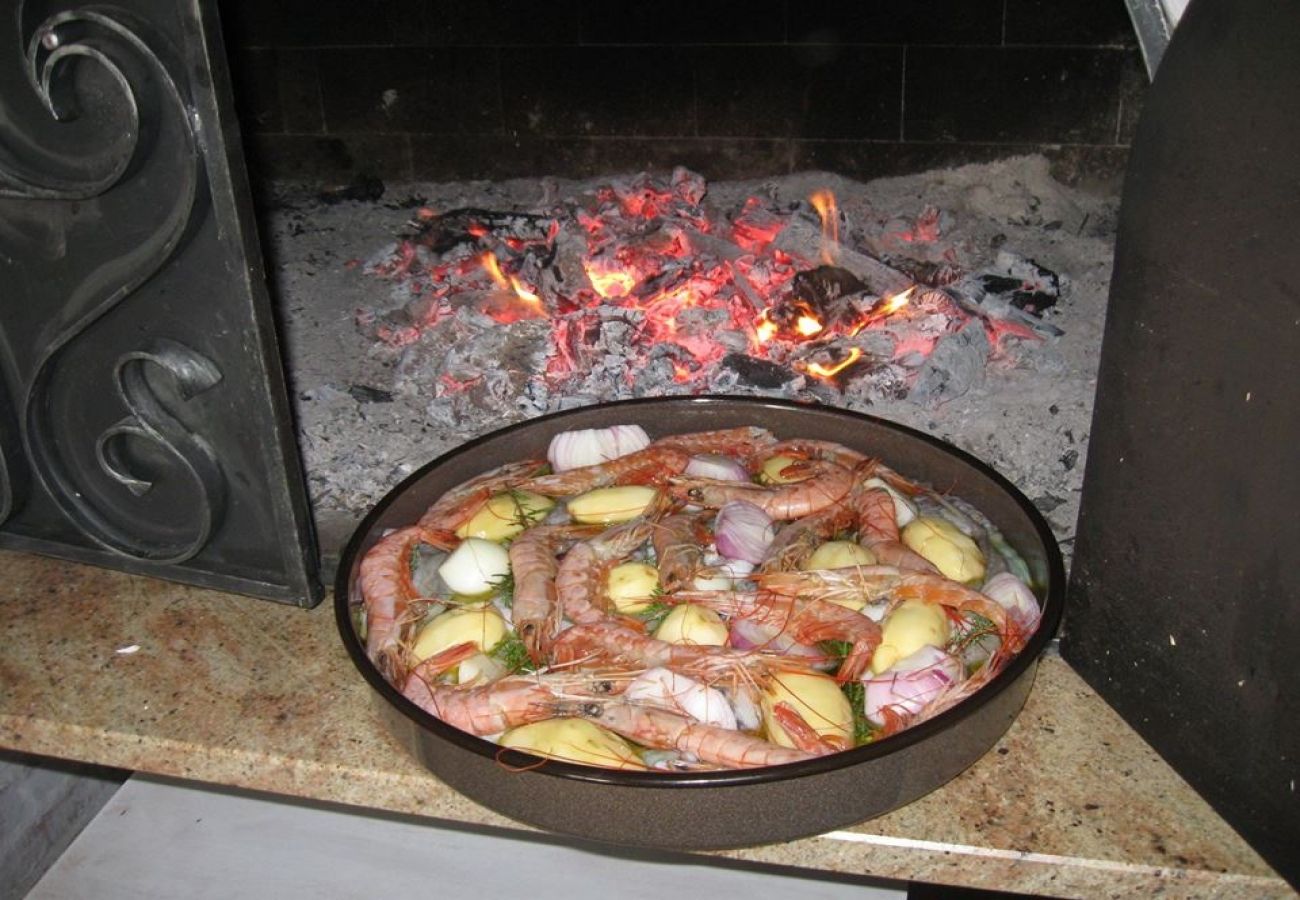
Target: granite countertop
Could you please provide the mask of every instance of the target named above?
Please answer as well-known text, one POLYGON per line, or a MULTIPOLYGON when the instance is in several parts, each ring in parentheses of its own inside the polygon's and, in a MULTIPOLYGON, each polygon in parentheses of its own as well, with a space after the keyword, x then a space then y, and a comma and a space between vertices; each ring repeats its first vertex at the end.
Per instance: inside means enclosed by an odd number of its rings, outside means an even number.
MULTIPOLYGON (((328 602, 311 611, 2 550, 0 600, 5 609, 0 631, 0 747, 193 780, 433 818, 441 824, 530 831, 445 787, 404 752, 382 727, 371 692, 343 651, 328 602)), ((1295 897, 1286 883, 1057 656, 1045 656, 1023 713, 992 751, 947 785, 903 808, 863 824, 811 838, 719 854, 734 859, 855 875, 1003 889, 1059 896, 1295 897)))

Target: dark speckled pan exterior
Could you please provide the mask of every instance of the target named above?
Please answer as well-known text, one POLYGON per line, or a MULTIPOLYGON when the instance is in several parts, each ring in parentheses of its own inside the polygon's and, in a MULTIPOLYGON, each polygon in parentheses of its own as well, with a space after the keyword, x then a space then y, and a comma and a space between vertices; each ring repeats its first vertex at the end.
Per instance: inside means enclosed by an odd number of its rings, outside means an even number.
POLYGON ((836 409, 774 400, 712 396, 637 400, 586 407, 514 425, 468 443, 423 467, 391 492, 362 522, 342 558, 335 590, 336 615, 342 639, 362 676, 372 687, 388 727, 418 760, 445 783, 497 812, 541 829, 619 845, 680 850, 721 849, 784 841, 858 823, 911 802, 945 783, 986 753, 1011 724, 1027 698, 1038 657, 1059 626, 1064 600, 1064 566, 1051 532, 1035 508, 1010 483, 971 456, 919 432, 875 418, 836 409), (362 555, 388 529, 412 523, 443 491, 499 464, 528 457, 544 457, 551 436, 566 430, 632 423, 643 425, 652 437, 745 425, 765 426, 779 437, 833 440, 877 457, 905 475, 965 499, 988 516, 1026 560, 1042 590, 1043 624, 1024 649, 991 683, 965 702, 926 722, 875 744, 806 762, 754 770, 676 774, 622 772, 550 761, 502 748, 448 726, 404 699, 370 664, 353 626, 356 572, 362 555))

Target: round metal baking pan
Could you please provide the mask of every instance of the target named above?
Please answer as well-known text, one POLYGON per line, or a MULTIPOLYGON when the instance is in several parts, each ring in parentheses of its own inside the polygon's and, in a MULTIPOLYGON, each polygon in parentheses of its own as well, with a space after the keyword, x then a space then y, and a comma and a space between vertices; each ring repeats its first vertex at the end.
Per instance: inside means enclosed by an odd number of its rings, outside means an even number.
POLYGON ((485 806, 518 821, 547 830, 620 845, 667 849, 722 849, 788 840, 854 824, 893 810, 941 786, 985 754, 1013 722, 1031 688, 1037 660, 1059 625, 1064 601, 1063 563, 1052 534, 1039 513, 1014 486, 976 458, 922 433, 880 419, 833 408, 762 399, 705 396, 636 400, 585 407, 520 423, 470 441, 421 468, 396 487, 365 517, 343 554, 335 587, 336 622, 351 658, 372 690, 386 724, 402 744, 441 781, 485 806), (449 726, 404 698, 372 665, 356 632, 354 611, 361 601, 355 585, 360 558, 387 530, 415 522, 430 503, 451 487, 502 463, 544 455, 552 436, 562 431, 633 423, 642 425, 652 437, 746 425, 763 425, 779 437, 833 440, 879 458, 903 474, 969 501, 992 521, 1028 563, 1039 590, 1044 618, 1024 650, 980 692, 936 717, 874 744, 796 764, 748 770, 686 773, 627 772, 563 763, 509 750, 449 726))

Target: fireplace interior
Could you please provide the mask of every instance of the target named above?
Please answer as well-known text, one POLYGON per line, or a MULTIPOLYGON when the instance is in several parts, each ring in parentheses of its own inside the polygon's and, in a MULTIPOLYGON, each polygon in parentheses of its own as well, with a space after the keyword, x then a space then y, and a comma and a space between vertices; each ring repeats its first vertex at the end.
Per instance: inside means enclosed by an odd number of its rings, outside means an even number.
POLYGON ((477 432, 568 405, 665 393, 736 392, 798 397, 892 417, 955 442, 1009 472, 1054 522, 1068 552, 1080 488, 1122 165, 1148 80, 1124 3, 1081 8, 1001 0, 976 4, 761 4, 740 10, 672 5, 649 11, 585 2, 540 15, 503 2, 451 14, 426 3, 394 4, 383 17, 339 4, 315 10, 230 2, 222 11, 282 333, 315 517, 328 563, 366 507, 411 469, 477 432), (818 322, 815 336, 795 332, 808 301, 818 322), (907 310, 886 315, 886 305, 901 294, 907 310))
MULTIPOLYGON (((854 409, 920 429, 970 452, 1010 478, 1046 516, 1068 560, 1074 554, 1107 317, 1124 174, 1148 92, 1142 52, 1124 2, 1058 4, 1029 0, 929 0, 911 4, 765 1, 743 5, 567 3, 551 9, 500 0, 458 7, 413 0, 382 5, 230 0, 219 7, 242 145, 235 145, 233 192, 257 222, 284 370, 282 428, 296 440, 305 500, 280 499, 289 518, 313 522, 289 543, 314 555, 327 582, 343 545, 369 507, 414 469, 479 433, 559 409, 632 397, 711 393, 785 397, 854 409)), ((1288 846, 1275 830, 1276 806, 1257 805, 1224 813, 1280 867, 1288 846)), ((125 442, 121 471, 152 461, 125 442)), ((4 420, 7 458, 21 455, 9 419, 4 420)))

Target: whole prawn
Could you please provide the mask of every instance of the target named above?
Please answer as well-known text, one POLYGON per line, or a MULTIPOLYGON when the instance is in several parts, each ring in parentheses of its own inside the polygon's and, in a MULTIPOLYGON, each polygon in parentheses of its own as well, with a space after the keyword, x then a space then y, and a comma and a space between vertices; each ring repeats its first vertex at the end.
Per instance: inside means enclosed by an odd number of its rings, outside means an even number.
POLYGON ((646 484, 659 483, 669 476, 683 472, 691 456, 684 450, 652 444, 644 449, 605 462, 525 479, 514 487, 552 497, 571 497, 597 488, 621 484, 646 484))
POLYGON ((688 476, 669 477, 670 493, 680 501, 715 509, 735 500, 745 500, 759 507, 773 520, 791 520, 811 515, 843 501, 854 487, 856 475, 852 470, 830 460, 798 460, 785 468, 782 475, 799 480, 774 486, 768 486, 688 476))
POLYGON ((781 746, 745 732, 701 723, 687 716, 657 708, 620 701, 589 701, 576 704, 576 713, 642 745, 662 749, 675 750, 708 765, 731 768, 748 768, 786 764, 816 758, 817 753, 781 746))
POLYGON ((828 600, 839 599, 861 600, 869 603, 883 599, 899 601, 913 599, 961 612, 975 613, 993 623, 1005 651, 1010 654, 1022 648, 1027 638, 1022 629, 1010 620, 1004 608, 980 592, 938 574, 912 571, 894 566, 876 565, 846 568, 797 572, 780 572, 761 575, 758 579, 762 588, 788 597, 815 596, 828 600))
POLYGON ((590 539, 576 543, 559 562, 554 581, 556 596, 565 616, 572 622, 582 624, 601 621, 610 614, 605 582, 608 571, 616 561, 624 559, 649 540, 655 526, 650 520, 638 519, 612 528, 590 539))
POLYGON ((416 525, 393 531, 382 538, 366 552, 359 565, 358 584, 362 596, 366 618, 366 651, 381 672, 396 682, 405 675, 401 651, 404 626, 408 624, 412 602, 418 597, 411 576, 411 557, 419 543, 424 543, 443 549, 452 549, 458 540, 448 532, 416 525))
POLYGON ((663 667, 710 682, 728 676, 744 678, 747 671, 765 674, 773 660, 762 653, 726 647, 672 643, 655 638, 617 620, 607 619, 588 624, 574 625, 561 632, 552 645, 552 670, 570 667, 616 666, 642 669, 663 667))
POLYGON ((536 475, 546 465, 545 461, 531 459, 509 463, 470 479, 446 492, 430 505, 418 522, 420 526, 433 529, 452 531, 471 518, 494 494, 514 488, 521 482, 536 475))
POLYGON ((704 551, 702 546, 711 540, 701 535, 705 513, 678 513, 664 518, 658 522, 652 536, 652 544, 655 551, 660 587, 665 593, 672 593, 691 581, 703 566, 704 551))
POLYGON ((844 682, 858 679, 866 670, 882 638, 881 626, 865 615, 817 596, 786 595, 761 590, 755 591, 713 591, 679 592, 674 599, 703 605, 727 616, 747 619, 789 635, 802 644, 812 645, 822 641, 848 642, 851 646, 836 676, 844 682))
POLYGON ((584 689, 571 674, 549 675, 511 676, 478 686, 459 686, 437 682, 439 675, 478 651, 475 644, 468 642, 450 648, 416 666, 402 683, 402 694, 422 709, 456 727, 475 735, 493 735, 514 727, 559 716, 566 698, 572 698, 575 692, 589 697, 612 692, 611 683, 596 677, 589 679, 584 689))
POLYGON ((744 426, 734 428, 667 436, 653 442, 652 447, 667 448, 683 451, 689 454, 721 454, 744 456, 765 452, 777 444, 776 439, 767 429, 755 426, 744 426))
POLYGON ((558 629, 560 621, 560 607, 557 601, 556 578, 559 568, 558 556, 570 542, 592 537, 599 531, 598 527, 570 526, 535 526, 524 531, 507 549, 514 582, 512 606, 512 623, 534 664, 542 666, 549 651, 550 643, 558 629))
POLYGON ((878 563, 916 571, 937 574, 938 570, 932 563, 909 548, 901 540, 894 499, 883 487, 857 490, 850 501, 857 516, 859 543, 872 552, 878 563))

